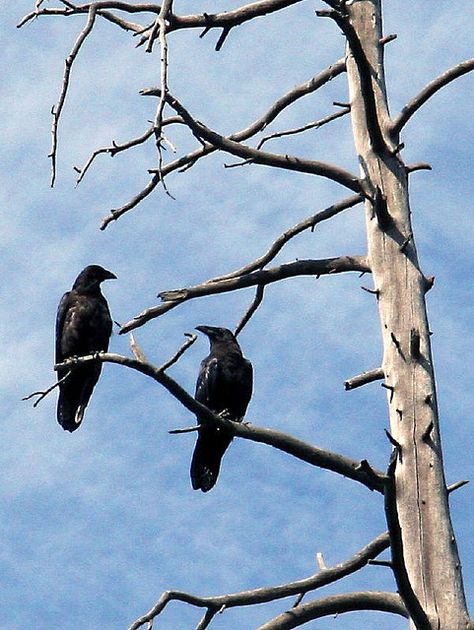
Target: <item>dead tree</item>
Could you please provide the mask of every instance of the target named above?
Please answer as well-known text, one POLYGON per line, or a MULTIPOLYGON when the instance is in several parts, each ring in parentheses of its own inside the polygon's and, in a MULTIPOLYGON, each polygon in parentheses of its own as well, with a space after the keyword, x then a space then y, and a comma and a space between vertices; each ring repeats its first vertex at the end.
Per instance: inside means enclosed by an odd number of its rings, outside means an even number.
POLYGON ((165 373, 194 339, 189 340, 168 363, 158 368, 150 364, 136 344, 132 344, 134 358, 108 353, 68 360, 69 367, 85 361, 111 361, 141 372, 163 386, 187 408, 210 423, 222 424, 240 438, 266 443, 316 467, 330 469, 384 495, 388 530, 350 559, 330 569, 321 564, 320 573, 293 583, 214 597, 202 597, 174 591, 164 593, 153 608, 133 623, 131 629, 148 626, 175 599, 205 609, 197 629, 207 628, 217 613, 231 607, 251 605, 293 595, 299 596, 292 609, 261 626, 261 630, 290 629, 322 616, 356 610, 382 610, 409 618, 411 626, 423 630, 465 630, 473 627, 466 606, 461 570, 448 505, 448 492, 460 486, 446 487, 438 422, 438 410, 425 297, 434 282, 421 272, 410 215, 408 174, 429 164, 408 165, 403 162, 401 133, 419 108, 446 85, 474 68, 474 59, 469 59, 435 78, 394 117, 388 110, 384 70, 384 46, 395 36, 383 36, 380 0, 324 0, 326 7, 316 14, 334 23, 334 33, 342 32, 346 42, 345 56, 282 96, 248 127, 224 136, 201 121, 171 92, 168 80, 168 49, 173 31, 201 29, 201 37, 216 29, 220 32, 215 50, 220 50, 232 30, 255 18, 280 11, 302 0, 259 0, 224 13, 182 15, 175 12, 172 0, 164 0, 162 5, 121 2, 108 0, 79 4, 63 0, 55 9, 38 1, 20 25, 39 17, 85 15, 86 21, 65 64, 61 94, 53 111, 51 162, 53 184, 56 177, 58 128, 75 60, 98 19, 105 20, 134 35, 146 53, 158 51, 161 59, 159 85, 143 89, 142 95, 157 98, 156 116, 142 136, 96 149, 78 173, 79 183, 100 153, 114 155, 152 140, 156 146, 159 165, 150 169, 151 181, 123 206, 112 211, 102 220, 101 229, 106 229, 161 185, 166 192, 166 179, 171 173, 186 170, 216 150, 236 156, 246 164, 260 164, 330 179, 349 191, 350 196, 307 218, 281 235, 263 255, 236 271, 187 288, 160 292, 161 303, 140 313, 122 327, 121 333, 130 332, 191 299, 255 286, 255 299, 237 327, 238 334, 262 302, 267 285, 297 276, 359 272, 372 274, 372 287, 365 287, 378 306, 383 343, 383 365, 346 381, 348 391, 375 380, 384 380, 391 428, 387 435, 394 449, 386 472, 374 470, 366 460, 358 462, 269 429, 231 422, 208 411, 165 373), (320 260, 302 260, 273 267, 268 266, 288 241, 301 232, 363 202, 365 207, 368 253, 320 260), (331 163, 270 152, 263 146, 273 138, 306 131, 351 114, 354 145, 361 171, 356 175, 331 163), (295 129, 261 136, 255 146, 247 143, 263 132, 289 106, 346 73, 350 98, 336 113, 295 129), (399 593, 357 592, 301 602, 303 595, 362 568, 390 546, 391 566, 399 593), (185 125, 197 141, 195 150, 165 162, 163 150, 168 140, 164 132, 176 125, 185 125))

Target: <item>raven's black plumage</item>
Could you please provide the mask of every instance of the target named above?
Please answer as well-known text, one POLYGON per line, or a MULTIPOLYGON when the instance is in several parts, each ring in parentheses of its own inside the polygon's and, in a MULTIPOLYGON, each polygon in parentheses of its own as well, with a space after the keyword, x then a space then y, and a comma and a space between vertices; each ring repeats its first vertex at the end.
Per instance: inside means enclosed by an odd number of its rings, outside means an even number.
MULTIPOLYGON (((71 291, 65 293, 59 304, 56 321, 56 363, 60 363, 70 357, 90 354, 91 352, 107 350, 112 329, 112 322, 107 302, 100 290, 101 281, 117 278, 114 274, 97 265, 91 265, 82 270, 75 281, 71 291)), ((60 383, 57 410, 57 420, 64 429, 72 432, 78 428, 83 418, 85 410, 101 372, 101 363, 95 362, 82 365, 74 370, 64 382, 60 383)), ((67 375, 68 369, 58 370, 58 380, 67 375)))
MULTIPOLYGON (((215 413, 225 413, 228 418, 235 421, 241 421, 245 414, 252 392, 253 373, 251 363, 245 358, 233 333, 229 329, 198 325, 197 329, 207 335, 210 341, 210 353, 202 362, 196 386, 195 398, 215 413)), ((191 464, 191 477, 192 487, 207 492, 216 484, 222 458, 233 437, 223 428, 204 426, 199 429, 198 436, 191 464)))

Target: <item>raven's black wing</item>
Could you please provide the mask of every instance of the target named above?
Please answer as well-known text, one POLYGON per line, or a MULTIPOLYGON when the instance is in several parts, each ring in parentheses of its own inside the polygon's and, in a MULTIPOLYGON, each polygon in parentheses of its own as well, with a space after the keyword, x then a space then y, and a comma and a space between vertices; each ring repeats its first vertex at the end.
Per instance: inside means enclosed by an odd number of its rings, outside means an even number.
POLYGON ((56 319, 55 334, 55 362, 59 363, 63 361, 65 357, 62 348, 62 335, 66 314, 68 310, 69 302, 69 298, 70 292, 66 292, 62 297, 58 307, 56 319))

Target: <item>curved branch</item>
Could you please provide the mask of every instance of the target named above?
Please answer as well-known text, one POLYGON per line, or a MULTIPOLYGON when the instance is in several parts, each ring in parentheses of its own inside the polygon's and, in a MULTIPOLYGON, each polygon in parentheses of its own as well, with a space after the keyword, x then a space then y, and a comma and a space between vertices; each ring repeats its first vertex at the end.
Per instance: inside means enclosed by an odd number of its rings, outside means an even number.
POLYGON ((424 104, 435 94, 441 89, 456 79, 465 74, 474 70, 474 58, 471 58, 444 72, 429 83, 412 99, 408 103, 402 110, 398 116, 393 121, 390 130, 392 137, 396 137, 402 129, 419 108, 424 104))
POLYGON ((336 258, 317 260, 303 260, 281 265, 276 267, 221 280, 211 280, 204 283, 183 289, 160 292, 159 297, 167 303, 147 309, 122 326, 119 334, 123 334, 132 330, 161 315, 188 300, 193 298, 232 291, 257 285, 265 285, 291 277, 307 275, 317 276, 352 271, 369 272, 370 268, 365 256, 345 256, 336 258))
POLYGON ((243 267, 233 272, 215 278, 211 281, 214 282, 247 274, 255 270, 260 269, 273 260, 287 242, 300 233, 307 229, 313 230, 316 225, 325 220, 329 219, 347 209, 361 203, 364 199, 363 195, 359 194, 347 198, 311 216, 292 227, 279 236, 270 247, 265 254, 243 267))
POLYGON ((240 7, 233 10, 215 14, 202 14, 182 16, 173 16, 169 29, 171 31, 184 28, 204 28, 208 30, 212 28, 225 28, 229 29, 242 24, 255 18, 279 11, 302 1, 303 0, 260 0, 240 7))
MULTIPOLYGON (((340 184, 357 193, 362 191, 359 178, 344 169, 328 163, 314 160, 308 160, 288 155, 275 154, 255 149, 234 140, 229 137, 225 137, 212 130, 199 121, 195 120, 179 101, 170 94, 166 94, 166 101, 183 119, 198 139, 208 142, 219 149, 245 159, 249 159, 255 163, 325 177, 340 184)), ((161 96, 161 90, 148 89, 146 95, 161 96)), ((156 168, 149 171, 156 172, 156 168)))
POLYGON ((408 614, 402 600, 397 593, 376 592, 356 592, 331 596, 305 604, 301 605, 282 614, 262 626, 257 630, 289 630, 297 627, 312 620, 331 615, 336 615, 351 611, 370 610, 388 612, 408 618, 408 614))
POLYGON ((60 95, 57 104, 52 110, 53 119, 51 132, 52 136, 52 142, 50 155, 51 161, 51 187, 54 186, 56 178, 56 166, 58 138, 58 128, 61 115, 69 88, 70 76, 73 64, 84 42, 94 26, 96 15, 96 10, 92 5, 88 12, 88 17, 87 22, 84 28, 80 33, 70 53, 65 62, 62 86, 60 95))
POLYGON ((72 368, 87 362, 96 361, 113 363, 125 366, 140 372, 158 382, 186 408, 192 413, 199 417, 201 421, 224 427, 235 436, 257 442, 264 443, 278 449, 312 465, 332 471, 359 482, 372 490, 383 492, 385 480, 385 476, 382 472, 371 469, 363 463, 343 456, 308 444, 290 435, 269 429, 234 422, 215 414, 188 394, 177 382, 164 372, 166 365, 159 369, 144 359, 133 358, 113 353, 98 352, 90 355, 72 358, 54 366, 55 371, 62 368, 72 368))
POLYGON ((210 611, 218 611, 223 607, 227 608, 265 603, 286 597, 308 592, 332 583, 359 570, 368 564, 370 560, 376 557, 383 551, 389 547, 389 537, 387 531, 377 537, 348 560, 332 567, 323 569, 318 573, 307 578, 275 587, 260 588, 231 594, 213 597, 197 597, 178 591, 166 591, 160 598, 156 605, 147 613, 138 619, 131 625, 130 630, 136 630, 146 623, 151 621, 160 614, 169 602, 174 600, 181 601, 200 607, 205 607, 210 611))

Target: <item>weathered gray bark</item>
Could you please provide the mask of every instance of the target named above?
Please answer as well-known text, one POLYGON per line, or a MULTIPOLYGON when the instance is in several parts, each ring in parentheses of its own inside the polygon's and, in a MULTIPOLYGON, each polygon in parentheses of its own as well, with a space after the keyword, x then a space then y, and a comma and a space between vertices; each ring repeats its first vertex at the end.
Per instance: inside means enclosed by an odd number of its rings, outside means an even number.
POLYGON ((354 138, 363 173, 368 179, 374 203, 366 202, 366 215, 369 262, 377 295, 384 350, 383 367, 387 389, 391 434, 398 445, 390 472, 393 476, 393 489, 387 501, 392 541, 392 552, 399 589, 412 617, 412 624, 422 629, 464 630, 469 626, 459 558, 450 518, 441 451, 435 383, 425 302, 426 280, 419 266, 411 224, 406 167, 395 150, 398 139, 389 137, 390 121, 385 91, 380 0, 361 0, 348 6, 349 19, 365 54, 353 56, 349 46, 348 69, 354 138), (378 124, 372 119, 360 73, 364 60, 369 68, 378 124), (378 129, 385 144, 377 146, 378 129))

